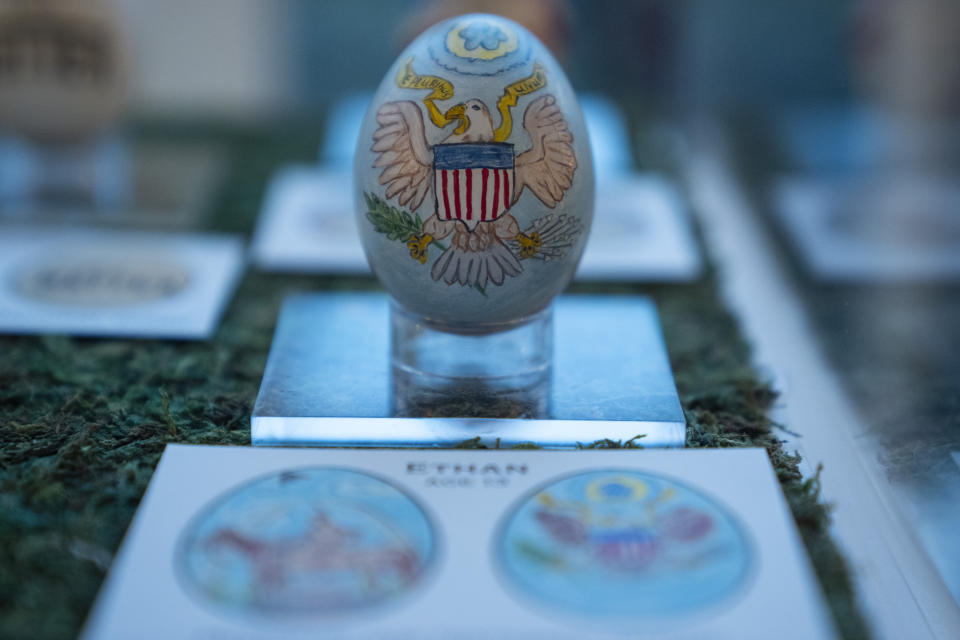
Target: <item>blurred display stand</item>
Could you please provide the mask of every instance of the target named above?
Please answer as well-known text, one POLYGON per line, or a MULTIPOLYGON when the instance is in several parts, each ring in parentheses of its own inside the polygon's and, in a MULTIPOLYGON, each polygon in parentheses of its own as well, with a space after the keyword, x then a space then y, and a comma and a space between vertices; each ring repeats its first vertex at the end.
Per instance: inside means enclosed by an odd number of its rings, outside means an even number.
POLYGON ((775 135, 786 156, 785 160, 799 171, 821 175, 847 175, 878 170, 881 161, 885 128, 883 115, 879 110, 862 105, 839 104, 791 108, 783 110, 775 120, 775 135))
POLYGON ((775 180, 771 193, 773 211, 810 276, 825 282, 874 283, 948 282, 960 280, 960 188, 956 179, 958 164, 949 156, 960 148, 960 128, 955 122, 911 123, 875 107, 861 104, 791 110, 777 119, 774 131, 786 165, 797 170, 775 180))
POLYGON ((960 101, 960 73, 954 61, 960 50, 954 34, 960 26, 960 7, 948 0, 922 0, 915 3, 860 3, 854 18, 851 47, 861 95, 852 104, 789 110, 776 120, 775 133, 787 166, 797 171, 778 180, 772 192, 774 211, 809 273, 820 281, 893 283, 960 281, 960 101))
POLYGON ((25 214, 29 209, 42 207, 55 208, 61 202, 63 206, 102 210, 114 210, 127 204, 130 198, 130 165, 129 150, 121 139, 115 136, 106 136, 86 144, 46 146, 10 137, 0 141, 0 209, 7 215, 25 214))
MULTIPOLYGON (((683 198, 677 188, 662 175, 635 172, 629 145, 630 137, 624 116, 614 102, 599 94, 583 94, 580 99, 590 136, 597 174, 597 207, 589 242, 577 274, 577 280, 684 282, 695 280, 703 267, 683 198)), ((333 105, 319 153, 319 166, 294 166, 281 169, 270 182, 252 248, 255 263, 265 270, 313 273, 370 273, 356 231, 352 193, 352 161, 360 124, 372 94, 356 92, 333 105)))
POLYGON ((0 223, 13 221, 37 223, 168 229, 188 229, 201 227, 205 221, 211 201, 224 176, 225 156, 221 148, 204 142, 143 141, 126 138, 119 134, 111 134, 82 146, 46 147, 11 138, 0 142, 0 223))

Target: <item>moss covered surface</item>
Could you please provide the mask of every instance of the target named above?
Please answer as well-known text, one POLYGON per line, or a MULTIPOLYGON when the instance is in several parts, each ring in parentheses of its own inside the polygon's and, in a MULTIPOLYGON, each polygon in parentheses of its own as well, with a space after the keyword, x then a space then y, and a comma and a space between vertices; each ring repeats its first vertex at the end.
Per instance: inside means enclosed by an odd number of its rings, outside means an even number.
MULTIPOLYGON (((280 303, 288 293, 305 290, 377 288, 374 280, 284 276, 250 273, 243 281, 214 338, 206 342, 88 339, 64 337, 0 337, 0 638, 67 638, 76 635, 167 442, 248 445, 250 413, 260 380, 280 303)), ((763 446, 768 450, 841 632, 850 639, 867 635, 855 606, 844 562, 827 534, 829 508, 820 501, 816 482, 801 479, 797 459, 784 450, 766 413, 775 396, 749 365, 749 353, 735 324, 717 300, 713 278, 708 274, 700 283, 684 287, 577 286, 575 292, 647 293, 657 300, 680 395, 688 420, 687 443, 693 447, 763 446)), ((230 147, 234 161, 231 176, 213 216, 214 229, 250 232, 268 174, 281 162, 313 159, 317 135, 300 130, 283 133, 222 132, 214 137, 230 147)), ((633 446, 640 444, 603 441, 588 446, 633 446)), ((165 135, 197 135, 194 131, 161 133, 165 135)))

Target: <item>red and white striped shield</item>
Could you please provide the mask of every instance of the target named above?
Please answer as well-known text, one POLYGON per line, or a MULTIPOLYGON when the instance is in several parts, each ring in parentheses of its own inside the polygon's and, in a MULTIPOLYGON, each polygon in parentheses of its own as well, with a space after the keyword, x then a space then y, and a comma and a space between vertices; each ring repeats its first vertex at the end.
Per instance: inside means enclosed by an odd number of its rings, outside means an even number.
POLYGON ((457 143, 434 145, 434 155, 436 210, 440 220, 460 220, 472 231, 479 222, 496 220, 510 208, 514 183, 514 149, 512 144, 502 143, 457 143))

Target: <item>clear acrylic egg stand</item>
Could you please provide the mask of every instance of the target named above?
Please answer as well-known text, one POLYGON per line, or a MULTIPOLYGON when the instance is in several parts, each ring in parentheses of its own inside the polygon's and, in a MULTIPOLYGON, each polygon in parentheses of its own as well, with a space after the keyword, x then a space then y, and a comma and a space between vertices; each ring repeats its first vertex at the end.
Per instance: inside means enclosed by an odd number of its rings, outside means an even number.
POLYGON ((293 295, 284 302, 252 418, 252 441, 254 445, 377 447, 450 447, 469 441, 488 446, 509 447, 528 444, 549 448, 577 448, 603 439, 646 446, 684 446, 685 424, 653 301, 639 296, 562 296, 541 313, 496 333, 472 334, 443 331, 393 305, 388 295, 373 293, 317 293, 293 295))

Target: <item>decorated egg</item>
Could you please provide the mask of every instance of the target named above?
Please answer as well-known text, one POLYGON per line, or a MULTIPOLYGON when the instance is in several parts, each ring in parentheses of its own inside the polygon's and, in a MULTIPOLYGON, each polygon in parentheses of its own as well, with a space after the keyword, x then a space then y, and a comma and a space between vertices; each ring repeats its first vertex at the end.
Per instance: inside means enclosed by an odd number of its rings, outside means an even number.
POLYGON ((115 8, 108 0, 0 0, 0 130, 39 140, 63 142, 93 138, 117 116, 127 97, 127 57, 115 8))
POLYGON ((454 331, 485 332, 513 325, 541 311, 572 279, 587 239, 594 207, 594 176, 587 133, 578 101, 562 70, 543 45, 520 25, 498 16, 472 13, 437 24, 414 40, 386 74, 363 120, 355 156, 355 195, 359 233, 372 270, 401 307, 436 326, 454 331))

